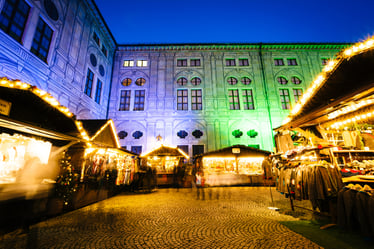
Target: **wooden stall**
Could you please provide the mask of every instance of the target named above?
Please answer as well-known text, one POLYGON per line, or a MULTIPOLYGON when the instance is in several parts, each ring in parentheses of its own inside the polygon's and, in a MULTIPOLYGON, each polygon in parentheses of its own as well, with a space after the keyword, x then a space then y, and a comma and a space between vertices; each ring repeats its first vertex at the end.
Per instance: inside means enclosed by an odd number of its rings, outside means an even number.
POLYGON ((149 167, 154 173, 154 175, 157 179, 157 186, 171 186, 177 183, 174 182, 182 179, 175 179, 178 178, 184 178, 185 170, 185 164, 189 157, 184 151, 176 147, 164 145, 162 145, 140 156, 141 160, 141 169, 146 172, 149 167))
POLYGON ((264 159, 271 154, 271 152, 262 150, 247 146, 241 145, 232 146, 209 152, 197 156, 195 162, 195 166, 202 171, 207 180, 207 184, 214 186, 217 185, 263 185, 263 176, 264 172, 262 166, 264 159))
MULTIPOLYGON (((275 137, 278 150, 288 156, 291 165, 293 159, 302 160, 292 170, 297 171, 300 164, 308 165, 313 164, 319 169, 326 168, 330 172, 332 168, 338 169, 339 173, 332 182, 328 178, 319 184, 315 184, 315 190, 321 189, 325 193, 324 197, 337 205, 337 209, 327 207, 324 211, 329 211, 329 213, 341 227, 360 230, 368 236, 373 236, 364 227, 368 226, 369 217, 373 216, 373 209, 360 208, 351 214, 345 212, 338 213, 349 205, 357 205, 357 207, 366 207, 374 193, 374 138, 373 134, 374 124, 374 39, 370 38, 340 52, 335 59, 331 59, 320 74, 316 78, 297 104, 293 108, 289 116, 279 128, 274 130, 278 132, 275 137), (322 160, 316 156, 302 158, 302 152, 314 147, 319 151, 327 147, 329 156, 322 160), (347 224, 345 219, 356 220, 357 224, 347 224), (327 181, 331 183, 334 188, 328 187, 327 181), (350 200, 346 200, 347 194, 351 195, 350 200), (355 199, 358 192, 361 199, 355 199)), ((316 201, 324 201, 321 197, 316 201)), ((289 185, 292 190, 293 185, 289 185)), ((370 225, 374 227, 374 222, 370 225)))

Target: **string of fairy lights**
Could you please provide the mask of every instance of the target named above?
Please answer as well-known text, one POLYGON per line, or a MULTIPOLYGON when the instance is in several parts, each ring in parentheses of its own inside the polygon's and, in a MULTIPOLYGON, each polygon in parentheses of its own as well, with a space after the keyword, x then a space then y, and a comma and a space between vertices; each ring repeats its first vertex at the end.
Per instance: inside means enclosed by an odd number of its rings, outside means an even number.
MULTIPOLYGON (((67 107, 60 105, 59 101, 45 91, 38 88, 27 83, 17 80, 10 80, 4 77, 0 79, 0 86, 17 89, 30 91, 39 97, 47 103, 57 109, 66 116, 73 119, 77 128, 80 133, 81 137, 86 141, 87 146, 92 146, 91 142, 92 142, 109 124, 114 134, 116 134, 114 124, 112 120, 108 120, 106 124, 102 126, 100 130, 96 132, 96 134, 90 138, 81 121, 76 120, 74 115, 67 107)), ((120 149, 120 144, 117 137, 115 137, 116 147, 120 149)))
MULTIPOLYGON (((364 52, 374 49, 374 37, 372 37, 360 43, 358 43, 342 51, 336 56, 336 59, 331 59, 323 69, 321 73, 317 75, 313 82, 293 108, 290 113, 282 123, 284 125, 288 124, 295 117, 301 112, 304 106, 315 94, 323 85, 329 77, 338 67, 344 60, 348 60, 352 57, 364 52)), ((328 119, 332 121, 337 118, 342 116, 356 111, 361 108, 374 104, 374 99, 366 99, 350 105, 334 112, 328 114, 328 119)), ((329 122, 330 128, 334 129, 338 129, 345 126, 358 121, 362 121, 374 117, 374 110, 368 110, 367 112, 358 114, 353 117, 346 118, 335 122, 329 122)))

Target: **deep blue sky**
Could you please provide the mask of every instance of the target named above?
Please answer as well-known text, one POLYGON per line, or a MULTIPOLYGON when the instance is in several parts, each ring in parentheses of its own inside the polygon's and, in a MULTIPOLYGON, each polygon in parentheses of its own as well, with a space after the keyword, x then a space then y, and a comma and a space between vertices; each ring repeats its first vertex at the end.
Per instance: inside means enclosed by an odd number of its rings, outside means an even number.
POLYGON ((187 0, 96 0, 96 3, 118 44, 153 44, 176 43, 257 43, 308 42, 358 42, 374 35, 374 0, 309 0, 187 0))

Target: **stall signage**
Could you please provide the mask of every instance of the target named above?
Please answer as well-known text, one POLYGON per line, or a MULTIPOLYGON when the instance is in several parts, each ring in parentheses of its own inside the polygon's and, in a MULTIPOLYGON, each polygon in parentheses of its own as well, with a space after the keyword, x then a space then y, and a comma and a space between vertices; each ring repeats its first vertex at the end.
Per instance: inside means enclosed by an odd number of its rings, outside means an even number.
POLYGON ((0 114, 4 115, 9 116, 10 111, 11 107, 11 102, 10 102, 0 99, 0 114))
POLYGON ((235 154, 240 154, 240 148, 232 148, 232 153, 235 154))

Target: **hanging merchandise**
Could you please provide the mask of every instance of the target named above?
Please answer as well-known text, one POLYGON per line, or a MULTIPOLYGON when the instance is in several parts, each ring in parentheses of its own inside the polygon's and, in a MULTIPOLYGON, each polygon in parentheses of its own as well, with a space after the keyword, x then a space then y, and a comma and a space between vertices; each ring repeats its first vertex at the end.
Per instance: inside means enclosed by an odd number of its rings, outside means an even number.
MULTIPOLYGON (((37 180, 34 176, 38 175, 42 176, 43 167, 48 163, 52 145, 50 142, 39 140, 21 135, 17 134, 12 135, 4 133, 0 134, 0 184, 5 183, 14 183, 22 179, 37 180), (35 172, 29 172, 27 176, 26 172, 31 166, 32 164, 35 172)), ((40 183, 44 179, 39 179, 40 183)))

